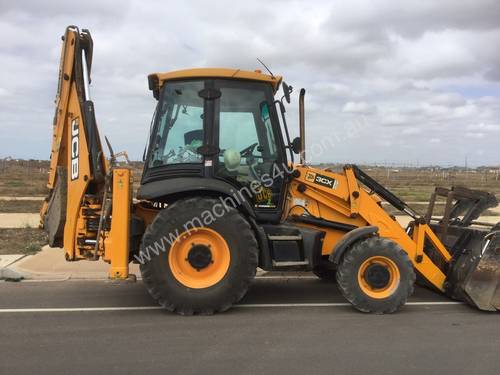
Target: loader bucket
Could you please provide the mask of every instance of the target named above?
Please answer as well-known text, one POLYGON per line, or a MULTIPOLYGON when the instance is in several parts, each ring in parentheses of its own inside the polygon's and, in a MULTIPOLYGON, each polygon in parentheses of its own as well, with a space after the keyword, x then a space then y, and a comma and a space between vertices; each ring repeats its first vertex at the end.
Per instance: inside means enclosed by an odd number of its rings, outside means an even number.
POLYGON ((464 283, 466 293, 470 299, 479 309, 491 311, 500 310, 500 247, 490 247, 485 252, 480 259, 475 268, 469 275, 468 279, 464 283))
POLYGON ((452 255, 452 261, 446 265, 430 253, 431 258, 440 265, 440 268, 447 270, 447 278, 445 284, 445 292, 452 298, 464 301, 482 310, 492 311, 500 310, 500 223, 493 225, 474 221, 487 209, 497 206, 498 202, 495 196, 488 192, 470 189, 463 187, 455 186, 450 189, 437 187, 431 197, 426 218, 431 227, 452 255), (438 196, 446 198, 446 203, 443 217, 436 220, 433 216, 434 205, 438 196))
MULTIPOLYGON (((448 294, 453 298, 461 300, 482 310, 491 311, 500 310, 500 227, 498 224, 492 230, 482 237, 481 242, 476 241, 476 246, 471 250, 463 250, 451 267, 447 284, 448 294)), ((477 230, 473 237, 478 237, 480 232, 477 230)))

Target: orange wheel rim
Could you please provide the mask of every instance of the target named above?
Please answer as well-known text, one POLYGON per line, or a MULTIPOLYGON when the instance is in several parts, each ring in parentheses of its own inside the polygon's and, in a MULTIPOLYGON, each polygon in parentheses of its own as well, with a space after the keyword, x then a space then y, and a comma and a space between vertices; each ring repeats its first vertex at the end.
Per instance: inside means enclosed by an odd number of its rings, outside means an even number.
POLYGON ((400 282, 400 272, 395 262, 388 258, 383 256, 374 256, 365 260, 361 265, 358 271, 358 283, 362 291, 367 295, 373 298, 382 299, 390 297, 398 287, 400 282))
POLYGON ((206 227, 201 227, 183 233, 175 240, 170 249, 168 257, 168 263, 171 271, 176 280, 185 286, 196 289, 207 288, 213 286, 223 279, 229 269, 230 261, 230 252, 227 243, 221 235, 215 231, 206 227))

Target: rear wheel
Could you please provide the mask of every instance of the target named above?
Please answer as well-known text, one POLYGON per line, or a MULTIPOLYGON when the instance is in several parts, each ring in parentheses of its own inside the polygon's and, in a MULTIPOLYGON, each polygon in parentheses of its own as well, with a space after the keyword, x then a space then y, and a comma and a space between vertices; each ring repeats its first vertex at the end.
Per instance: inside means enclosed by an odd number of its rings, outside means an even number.
POLYGON ((210 314, 227 310, 244 296, 256 272, 258 251, 256 239, 250 226, 243 216, 235 209, 222 207, 218 200, 205 197, 195 197, 177 201, 159 212, 152 224, 148 227, 141 245, 142 260, 148 254, 151 259, 140 265, 143 280, 150 294, 166 309, 183 315, 200 314, 210 314))
POLYGON ((337 270, 337 280, 339 288, 346 299, 357 309, 362 312, 389 313, 395 312, 406 303, 408 297, 413 293, 415 278, 415 273, 412 265, 406 253, 394 242, 387 239, 376 237, 372 237, 355 243, 345 254, 337 270))

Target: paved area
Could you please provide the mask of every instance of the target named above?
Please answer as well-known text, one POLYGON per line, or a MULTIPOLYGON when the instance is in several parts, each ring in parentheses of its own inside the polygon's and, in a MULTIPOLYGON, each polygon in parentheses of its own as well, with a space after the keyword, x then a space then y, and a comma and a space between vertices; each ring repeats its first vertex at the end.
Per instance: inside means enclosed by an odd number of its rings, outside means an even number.
POLYGON ((31 374, 147 373, 156 374, 300 374, 497 374, 500 367, 500 326, 497 315, 480 312, 463 305, 437 305, 432 303, 447 303, 446 299, 427 290, 418 289, 412 300, 400 313, 391 315, 370 315, 359 313, 347 306, 334 285, 310 277, 305 279, 259 278, 239 307, 234 308, 227 313, 210 316, 181 317, 157 309, 141 284, 119 284, 107 282, 85 281, 0 283, 0 373, 31 374), (60 308, 60 310, 42 310, 45 308, 60 308), (294 308, 290 303, 300 304, 294 308))
POLYGON ((6 200, 13 201, 17 200, 22 201, 33 201, 31 200, 43 201, 45 198, 45 196, 18 196, 20 197, 12 196, 0 196, 0 200, 6 200))
POLYGON ((0 255, 0 269, 1 269, 10 265, 18 261, 24 257, 24 255, 20 254, 13 254, 11 255, 0 255))
MULTIPOLYGON (((47 245, 36 255, 25 257, 10 267, 28 279, 49 280, 86 279, 107 279, 108 275, 109 264, 102 261, 84 261, 68 262, 65 260, 64 251, 59 248, 51 248, 47 245)), ((138 265, 130 264, 130 273, 138 275, 140 274, 138 265)))
POLYGON ((0 228, 24 228, 28 227, 37 228, 39 225, 40 219, 40 215, 37 213, 0 213, 0 228))

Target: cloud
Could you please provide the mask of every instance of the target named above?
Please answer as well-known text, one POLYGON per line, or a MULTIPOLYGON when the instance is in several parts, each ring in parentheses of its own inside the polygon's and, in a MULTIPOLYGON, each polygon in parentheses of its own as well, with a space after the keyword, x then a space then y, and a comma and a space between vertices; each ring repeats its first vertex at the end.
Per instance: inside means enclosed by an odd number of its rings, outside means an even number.
POLYGON ((343 106, 342 111, 346 113, 359 114, 369 114, 375 112, 376 109, 375 106, 371 105, 366 102, 360 101, 362 102, 355 102, 349 101, 343 106))
POLYGON ((147 75, 153 72, 200 66, 226 66, 252 70, 260 67, 255 58, 262 58, 275 74, 283 74, 287 82, 296 88, 292 103, 287 112, 292 135, 297 134, 297 94, 302 86, 306 88, 307 146, 320 141, 326 132, 344 134, 362 121, 364 130, 335 146, 321 161, 371 162, 390 161, 442 164, 462 164, 465 155, 473 155, 477 149, 485 150, 476 164, 500 164, 496 125, 500 116, 500 56, 494 46, 500 45, 500 2, 492 0, 436 1, 427 0, 402 2, 383 0, 374 3, 368 0, 303 2, 278 0, 270 1, 256 0, 250 3, 226 1, 205 2, 113 1, 90 0, 83 3, 71 3, 64 1, 7 0, 0 3, 0 119, 0 156, 48 158, 61 37, 67 24, 75 24, 91 30, 95 42, 92 91, 101 134, 109 136, 117 149, 127 149, 133 158, 140 159, 148 134, 150 122, 156 103, 147 87, 147 75), (440 139, 440 144, 432 143, 430 139, 440 139))
POLYGON ((467 130, 475 131, 488 132, 500 132, 500 125, 498 124, 491 124, 478 123, 474 124, 471 124, 467 126, 467 130))
POLYGON ((466 105, 466 99, 461 95, 457 93, 438 93, 429 99, 429 103, 432 105, 444 106, 449 107, 460 107, 466 105))
POLYGON ((467 132, 466 131, 465 136, 471 138, 481 139, 485 137, 485 134, 481 132, 467 132))

